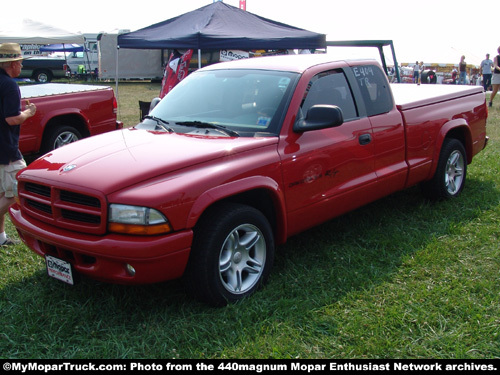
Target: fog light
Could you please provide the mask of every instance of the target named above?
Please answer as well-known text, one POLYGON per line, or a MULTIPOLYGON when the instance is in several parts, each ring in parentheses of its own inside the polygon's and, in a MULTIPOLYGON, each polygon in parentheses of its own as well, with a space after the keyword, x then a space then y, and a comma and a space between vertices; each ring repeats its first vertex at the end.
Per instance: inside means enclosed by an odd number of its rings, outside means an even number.
POLYGON ((136 271, 132 265, 128 264, 126 264, 126 268, 125 266, 127 273, 131 276, 135 276, 136 272, 136 271))

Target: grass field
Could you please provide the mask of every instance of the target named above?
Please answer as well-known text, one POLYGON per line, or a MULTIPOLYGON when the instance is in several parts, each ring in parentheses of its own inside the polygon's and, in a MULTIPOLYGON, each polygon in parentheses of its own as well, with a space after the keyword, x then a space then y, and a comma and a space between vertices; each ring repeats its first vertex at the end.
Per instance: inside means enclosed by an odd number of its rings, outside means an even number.
MULTIPOLYGON (((458 199, 436 203, 425 202, 417 187, 395 194, 294 237, 279 248, 269 283, 251 298, 225 308, 213 309, 190 299, 177 281, 148 286, 132 287, 103 284, 85 279, 72 288, 47 277, 43 259, 34 255, 23 245, 0 250, 0 358, 295 358, 461 358, 465 359, 500 358, 500 98, 498 98, 488 120, 489 145, 469 167, 466 188, 458 199)), ((159 84, 119 84, 119 117, 128 126, 134 125, 139 118, 138 100, 150 100, 159 93, 159 84)), ((9 222, 8 232, 14 235, 14 229, 9 222)))

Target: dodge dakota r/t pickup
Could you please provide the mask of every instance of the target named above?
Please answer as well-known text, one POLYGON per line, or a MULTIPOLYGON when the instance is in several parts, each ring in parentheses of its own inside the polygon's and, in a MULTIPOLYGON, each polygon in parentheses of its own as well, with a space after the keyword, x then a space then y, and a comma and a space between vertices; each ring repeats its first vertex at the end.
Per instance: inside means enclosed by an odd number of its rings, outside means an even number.
POLYGON ((126 284, 152 283, 183 277, 188 290, 196 297, 212 305, 223 305, 251 295, 268 277, 273 263, 275 247, 297 233, 399 190, 419 184, 426 196, 440 199, 457 197, 464 187, 468 165, 487 143, 485 95, 480 87, 440 85, 395 85, 393 91, 380 65, 374 61, 331 61, 328 54, 254 58, 213 65, 196 71, 178 84, 137 126, 82 140, 49 153, 18 174, 18 200, 10 209, 11 218, 25 244, 46 260, 49 275, 71 284, 78 273, 101 281, 126 284))
POLYGON ((37 85, 21 85, 20 90, 23 104, 29 101, 37 106, 36 115, 26 121, 21 128, 20 139, 20 149, 23 155, 44 153, 86 137, 122 128, 123 124, 117 120, 117 101, 112 88, 108 86, 102 86, 75 84, 66 84, 49 83, 37 85))

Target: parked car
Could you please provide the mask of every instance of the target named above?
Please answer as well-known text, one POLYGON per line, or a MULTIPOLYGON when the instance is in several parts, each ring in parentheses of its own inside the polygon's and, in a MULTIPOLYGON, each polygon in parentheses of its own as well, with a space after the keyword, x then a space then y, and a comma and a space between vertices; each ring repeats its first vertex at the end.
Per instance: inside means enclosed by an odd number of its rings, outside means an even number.
POLYGON ((19 77, 22 78, 29 78, 34 80, 39 83, 46 83, 51 81, 56 78, 65 78, 67 74, 67 67, 65 58, 53 57, 37 57, 23 60, 23 68, 19 77))
POLYGON ((48 275, 72 285, 76 273, 102 281, 125 284, 153 283, 183 277, 188 290, 199 299, 216 306, 240 300, 256 291, 268 277, 272 268, 276 245, 282 244, 291 236, 394 192, 419 184, 426 196, 437 199, 456 198, 465 186, 468 165, 487 144, 486 128, 487 110, 482 87, 441 85, 390 85, 381 67, 374 61, 331 61, 329 55, 301 55, 247 59, 212 65, 194 72, 176 86, 137 126, 83 140, 53 151, 34 162, 18 175, 18 202, 10 208, 11 218, 25 244, 46 259, 48 275))

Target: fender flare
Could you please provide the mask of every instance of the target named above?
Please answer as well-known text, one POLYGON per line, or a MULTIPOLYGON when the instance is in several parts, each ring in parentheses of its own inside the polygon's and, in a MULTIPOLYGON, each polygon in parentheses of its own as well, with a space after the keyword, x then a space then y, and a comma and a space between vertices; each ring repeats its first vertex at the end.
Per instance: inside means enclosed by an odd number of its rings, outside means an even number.
POLYGON ((53 119, 57 117, 72 115, 78 116, 82 119, 88 131, 90 122, 89 118, 83 113, 81 109, 77 108, 64 108, 62 109, 54 110, 44 114, 40 122, 42 125, 42 129, 45 130, 46 125, 53 119))
POLYGON ((448 121, 444 124, 437 135, 435 145, 435 149, 433 157, 432 166, 430 171, 429 178, 432 178, 437 168, 442 146, 445 140, 451 132, 457 131, 462 136, 456 138, 464 142, 464 146, 466 150, 467 156, 467 163, 469 164, 472 159, 472 138, 469 126, 467 122, 464 118, 459 118, 448 121))
POLYGON ((252 176, 238 180, 226 183, 212 188, 206 191, 195 200, 187 217, 186 228, 193 228, 203 213, 212 205, 223 200, 240 194, 258 189, 268 191, 273 202, 276 222, 275 240, 277 244, 285 243, 287 236, 287 224, 286 207, 284 193, 280 185, 272 178, 265 176, 252 176))
POLYGON ((41 135, 38 140, 37 149, 40 150, 47 126, 49 122, 59 117, 68 116, 75 116, 79 118, 84 125, 88 134, 90 134, 90 121, 88 117, 83 113, 81 109, 77 108, 64 108, 62 109, 54 110, 44 114, 40 121, 41 135))

